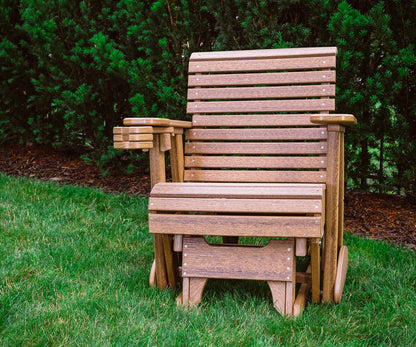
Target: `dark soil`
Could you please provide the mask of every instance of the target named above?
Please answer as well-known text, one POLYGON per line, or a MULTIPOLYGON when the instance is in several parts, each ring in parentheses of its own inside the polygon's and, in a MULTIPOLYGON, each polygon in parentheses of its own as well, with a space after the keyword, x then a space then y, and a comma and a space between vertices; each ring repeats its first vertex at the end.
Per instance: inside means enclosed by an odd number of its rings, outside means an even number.
MULTIPOLYGON (((150 179, 148 174, 139 174, 118 176, 113 174, 103 177, 96 165, 87 163, 74 154, 52 150, 48 148, 37 146, 15 146, 13 147, 0 147, 0 171, 9 175, 31 177, 46 181, 54 181, 67 184, 74 184, 82 186, 98 187, 108 192, 123 192, 148 196, 150 189, 150 179)), ((362 192, 354 190, 348 190, 345 195, 345 225, 346 229, 368 238, 388 240, 397 244, 404 245, 416 250, 416 204, 412 200, 396 195, 386 195, 362 192)))

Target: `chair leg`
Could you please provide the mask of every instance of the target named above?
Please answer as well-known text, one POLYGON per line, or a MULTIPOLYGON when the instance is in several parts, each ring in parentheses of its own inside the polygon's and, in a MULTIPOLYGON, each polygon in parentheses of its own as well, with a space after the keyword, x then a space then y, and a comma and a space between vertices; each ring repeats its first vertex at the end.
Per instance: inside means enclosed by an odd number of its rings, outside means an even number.
POLYGON ((156 261, 154 260, 152 264, 152 265, 149 277, 149 286, 151 287, 156 286, 156 261))
POLYGON ((167 235, 163 235, 163 244, 165 263, 168 282, 169 286, 173 289, 177 289, 177 270, 176 257, 173 252, 172 249, 172 242, 171 237, 167 235))
POLYGON ((310 245, 311 247, 310 253, 311 259, 311 266, 312 288, 312 302, 316 303, 320 303, 320 271, 321 273, 320 266, 320 255, 319 238, 313 238, 310 245))
POLYGON ((273 304, 274 307, 280 314, 285 315, 286 313, 286 284, 285 282, 277 281, 267 281, 268 284, 270 288, 272 294, 273 304))
POLYGON ((178 306, 181 304, 187 306, 197 305, 201 302, 203 291, 207 282, 208 278, 193 278, 183 277, 183 289, 182 293, 178 296, 177 301, 178 306))
MULTIPOLYGON (((293 314, 295 317, 299 315, 305 307, 308 296, 309 298, 309 294, 311 287, 311 282, 305 282, 307 283, 302 283, 300 287, 294 303, 293 314)), ((309 263, 306 273, 311 273, 311 266, 309 263)))
POLYGON ((190 281, 189 277, 184 277, 183 280, 182 300, 183 301, 179 303, 182 304, 186 306, 189 305, 190 281))
POLYGON ((189 299, 189 304, 192 305, 197 305, 201 302, 203 291, 207 282, 208 278, 190 278, 189 299))
POLYGON ((164 235, 154 234, 154 242, 155 262, 155 266, 156 284, 159 289, 165 289, 168 285, 168 281, 165 262, 165 258, 163 240, 164 235))
POLYGON ((267 281, 270 288, 272 294, 273 304, 274 308, 283 316, 289 316, 294 314, 295 290, 295 283, 290 281, 289 282, 279 281, 267 281))
POLYGON ((286 311, 285 315, 289 315, 289 316, 293 315, 293 310, 295 298, 296 282, 294 279, 293 281, 291 281, 285 282, 286 286, 286 311))
POLYGON ((338 258, 338 263, 337 272, 334 290, 334 299, 335 303, 340 303, 342 295, 345 282, 348 265, 348 248, 345 246, 341 246, 338 258))

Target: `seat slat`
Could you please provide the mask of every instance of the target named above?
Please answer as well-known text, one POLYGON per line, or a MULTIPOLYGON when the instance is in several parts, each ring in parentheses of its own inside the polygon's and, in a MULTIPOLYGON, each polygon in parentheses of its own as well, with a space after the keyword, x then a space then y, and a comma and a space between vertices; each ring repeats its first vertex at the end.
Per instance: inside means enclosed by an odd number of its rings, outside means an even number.
POLYGON ((252 101, 228 101, 196 102, 188 102, 187 107, 187 113, 211 113, 244 112, 290 112, 327 111, 331 111, 335 109, 335 99, 298 99, 282 100, 264 100, 260 101, 256 100, 252 101))
POLYGON ((294 214, 317 213, 322 213, 322 201, 311 199, 233 199, 213 198, 209 199, 201 198, 167 198, 149 197, 149 211, 165 211, 188 212, 211 212, 234 213, 290 213, 294 214))
POLYGON ((292 198, 315 199, 322 199, 326 187, 322 184, 258 184, 236 183, 187 183, 159 183, 154 186, 151 192, 151 197, 206 198, 234 198, 273 199, 281 198, 288 199, 292 198))
POLYGON ((289 129, 286 128, 282 129, 195 129, 187 130, 186 137, 189 140, 238 140, 242 141, 251 140, 320 140, 327 138, 327 131, 323 128, 294 128, 289 129))
POLYGON ((251 170, 185 170, 184 177, 185 181, 208 182, 271 182, 269 183, 278 182, 288 182, 299 183, 303 182, 316 183, 324 183, 326 180, 326 172, 322 171, 273 171, 251 170))
POLYGON ((188 89, 188 100, 205 100, 224 99, 222 100, 231 99, 254 99, 277 98, 291 98, 314 97, 326 97, 335 96, 335 85, 309 85, 303 86, 290 86, 268 87, 254 87, 220 88, 202 88, 188 89))
POLYGON ((313 71, 291 72, 267 73, 226 74, 198 75, 188 75, 188 87, 209 86, 232 86, 255 85, 276 85, 299 84, 322 83, 333 83, 336 79, 336 73, 332 70, 325 71, 313 71))
POLYGON ((185 152, 188 154, 277 154, 281 155, 290 154, 300 154, 304 155, 313 154, 325 154, 327 146, 326 142, 292 142, 270 143, 266 142, 244 143, 236 143, 218 142, 214 143, 204 142, 185 143, 185 152))
POLYGON ((230 126, 243 127, 266 126, 270 127, 277 126, 308 126, 317 125, 310 122, 311 115, 307 114, 270 114, 264 115, 260 114, 256 115, 230 115, 227 114, 223 115, 193 115, 193 126, 196 127, 204 126, 221 127, 230 126))
POLYGON ((192 168, 272 168, 277 169, 292 168, 326 168, 326 157, 263 157, 253 156, 249 157, 245 156, 187 156, 185 159, 185 167, 192 168))
POLYGON ((217 60, 213 61, 189 61, 189 73, 223 72, 238 72, 243 71, 247 72, 252 71, 268 71, 291 70, 335 68, 336 65, 335 56, 327 56, 323 57, 312 57, 268 59, 230 60, 221 61, 217 60))
POLYGON ((159 214, 149 213, 149 232, 156 233, 196 235, 229 236, 254 237, 260 235, 266 237, 306 237, 322 237, 322 221, 321 217, 275 216, 244 216, 210 215, 190 215, 168 214, 159 214))

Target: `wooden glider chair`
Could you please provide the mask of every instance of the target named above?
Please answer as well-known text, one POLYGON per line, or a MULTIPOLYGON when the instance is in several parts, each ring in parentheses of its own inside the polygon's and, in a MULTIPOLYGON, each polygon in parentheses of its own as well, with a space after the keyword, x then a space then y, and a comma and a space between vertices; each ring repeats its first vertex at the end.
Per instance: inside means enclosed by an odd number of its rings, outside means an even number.
POLYGON ((333 47, 318 48, 280 49, 199 53, 192 54, 189 64, 188 95, 187 113, 192 114, 192 122, 153 118, 125 118, 123 127, 114 128, 116 149, 150 149, 151 179, 152 190, 149 201, 149 230, 154 236, 155 258, 150 277, 151 285, 176 288, 178 277, 182 277, 183 289, 178 301, 186 305, 199 303, 208 278, 266 280, 272 292, 274 306, 282 315, 297 315, 303 308, 310 290, 313 302, 321 301, 321 271, 323 275, 322 298, 323 302, 340 302, 346 275, 348 255, 347 248, 343 246, 344 126, 356 124, 354 115, 329 114, 335 107, 335 73, 337 48, 333 47), (259 247, 239 244, 238 237, 271 237, 268 245, 259 247), (165 151, 170 151, 172 183, 165 183, 165 151), (310 264, 305 272, 296 271, 297 256, 310 256, 310 264), (223 236, 223 244, 209 244, 203 236, 223 236), (295 297, 296 283, 302 283, 295 297), (183 134, 185 130, 186 140, 183 153, 183 134))

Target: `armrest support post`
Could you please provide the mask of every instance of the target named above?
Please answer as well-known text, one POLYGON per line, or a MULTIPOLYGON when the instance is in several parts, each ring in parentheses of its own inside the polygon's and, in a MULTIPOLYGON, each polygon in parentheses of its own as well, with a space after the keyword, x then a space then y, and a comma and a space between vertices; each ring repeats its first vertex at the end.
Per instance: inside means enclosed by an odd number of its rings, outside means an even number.
POLYGON ((171 164, 172 176, 172 182, 183 182, 184 178, 184 163, 183 140, 183 134, 179 134, 172 137, 172 145, 170 153, 171 164))
MULTIPOLYGON (((167 119, 151 118, 125 118, 124 122, 125 127, 120 127, 114 128, 114 147, 121 149, 136 149, 149 150, 150 158, 151 189, 158 183, 166 181, 165 152, 169 150, 171 152, 172 168, 172 175, 175 182, 183 181, 183 152, 182 135, 184 128, 188 128, 192 126, 192 122, 176 121, 167 119)), ((169 235, 154 234, 154 241, 155 263, 155 283, 159 289, 163 289, 169 286, 174 289, 176 288, 177 276, 177 268, 174 256, 172 252, 172 241, 169 235)))
POLYGON ((344 134, 345 128, 338 124, 328 124, 328 151, 327 156, 328 160, 327 173, 326 204, 326 214, 324 240, 324 270, 323 293, 323 302, 334 302, 334 290, 337 267, 337 258, 339 246, 342 242, 343 234, 343 191, 344 167, 343 163, 344 151, 344 134))

